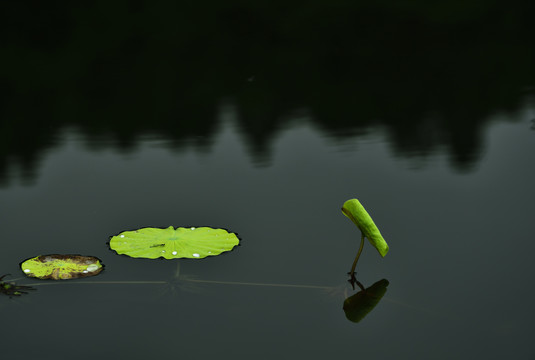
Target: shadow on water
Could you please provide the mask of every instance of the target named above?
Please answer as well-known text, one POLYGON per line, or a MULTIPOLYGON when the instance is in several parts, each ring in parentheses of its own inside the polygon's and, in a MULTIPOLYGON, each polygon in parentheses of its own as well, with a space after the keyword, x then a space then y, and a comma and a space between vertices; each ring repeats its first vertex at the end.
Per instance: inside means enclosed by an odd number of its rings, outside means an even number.
POLYGON ((357 138, 375 126, 384 128, 393 151, 402 156, 425 156, 446 148, 454 168, 470 171, 482 150, 482 131, 491 114, 517 112, 535 83, 535 49, 532 45, 534 3, 515 1, 505 11, 495 2, 456 2, 431 5, 425 2, 340 2, 258 2, 247 4, 239 1, 164 5, 140 1, 114 3, 99 1, 88 4, 64 4, 5 2, 0 5, 0 31, 3 47, 0 75, 0 183, 5 182, 13 168, 20 169, 21 177, 31 180, 44 150, 55 146, 55 136, 65 127, 78 129, 94 149, 110 147, 134 152, 141 137, 150 133, 168 140, 176 151, 192 143, 199 149, 209 148, 218 130, 218 109, 223 100, 229 100, 236 105, 239 125, 250 152, 258 159, 269 158, 271 144, 295 112, 304 110, 313 124, 333 139, 357 138))

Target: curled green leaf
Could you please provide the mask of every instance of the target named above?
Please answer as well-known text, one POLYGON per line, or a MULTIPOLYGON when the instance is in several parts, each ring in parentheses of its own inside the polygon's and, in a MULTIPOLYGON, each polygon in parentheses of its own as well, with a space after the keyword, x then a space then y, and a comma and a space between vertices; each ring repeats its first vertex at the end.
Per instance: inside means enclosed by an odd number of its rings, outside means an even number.
POLYGON ((371 217, 365 209, 357 199, 350 199, 344 203, 342 210, 343 214, 347 217, 359 228, 362 233, 379 252, 383 258, 388 253, 389 247, 376 226, 371 217))

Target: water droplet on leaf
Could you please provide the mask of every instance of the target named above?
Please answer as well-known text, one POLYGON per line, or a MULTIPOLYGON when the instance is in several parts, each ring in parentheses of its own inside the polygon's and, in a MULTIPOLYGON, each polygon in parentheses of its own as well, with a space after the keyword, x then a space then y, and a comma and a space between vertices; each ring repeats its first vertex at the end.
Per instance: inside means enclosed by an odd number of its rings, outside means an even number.
POLYGON ((88 266, 86 270, 89 272, 92 272, 100 268, 99 267, 99 266, 95 264, 92 264, 88 266))

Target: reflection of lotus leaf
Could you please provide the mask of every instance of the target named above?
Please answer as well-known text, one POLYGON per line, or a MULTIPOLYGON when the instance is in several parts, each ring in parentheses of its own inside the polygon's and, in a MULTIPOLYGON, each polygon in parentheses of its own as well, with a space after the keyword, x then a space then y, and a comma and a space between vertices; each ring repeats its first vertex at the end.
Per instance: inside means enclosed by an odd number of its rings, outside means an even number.
POLYGON ((360 229, 363 234, 378 251, 383 257, 387 254, 389 247, 370 216, 365 209, 357 199, 352 199, 345 202, 342 208, 342 213, 346 216, 360 229))
POLYGON ((382 279, 365 290, 363 290, 344 300, 343 308, 347 319, 353 322, 359 322, 377 305, 386 292, 389 284, 388 280, 382 279))
POLYGON ((148 258, 152 259, 162 257, 167 259, 182 258, 204 258, 208 256, 214 256, 233 249, 240 242, 235 233, 230 233, 223 229, 215 229, 208 227, 175 228, 171 226, 165 229, 155 228, 144 228, 133 231, 126 231, 112 237, 109 242, 110 248, 114 250, 118 253, 137 258, 148 258))
POLYGON ((89 256, 73 255, 61 255, 55 254, 53 255, 45 255, 32 258, 22 262, 20 266, 25 275, 42 279, 47 279, 62 280, 93 276, 98 274, 103 270, 103 266, 98 258, 89 256))

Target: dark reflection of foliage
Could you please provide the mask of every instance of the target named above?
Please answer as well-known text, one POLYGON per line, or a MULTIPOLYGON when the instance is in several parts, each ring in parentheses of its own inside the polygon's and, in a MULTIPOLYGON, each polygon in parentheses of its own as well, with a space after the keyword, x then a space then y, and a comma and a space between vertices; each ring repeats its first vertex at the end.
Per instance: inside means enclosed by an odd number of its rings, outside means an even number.
POLYGON ((361 321, 368 313, 372 311, 382 298, 386 292, 389 284, 388 280, 384 279, 378 281, 368 288, 364 289, 344 300, 343 309, 348 320, 356 323, 361 321))
POLYGON ((534 2, 512 1, 506 10, 494 1, 441 2, 403 1, 358 2, 342 0, 328 1, 264 1, 248 2, 232 0, 224 2, 161 3, 140 1, 75 3, 23 2, 1 2, 0 7, 0 35, 3 65, 0 69, 0 182, 15 164, 30 179, 43 150, 54 145, 54 135, 65 126, 78 127, 95 147, 111 144, 125 151, 134 150, 140 136, 153 133, 167 137, 176 149, 193 142, 200 148, 208 147, 217 131, 217 109, 223 99, 231 99, 237 106, 241 128, 251 151, 258 158, 269 156, 270 145, 294 110, 306 109, 319 128, 338 139, 357 136, 373 126, 384 126, 396 153, 404 156, 425 155, 446 147, 456 168, 470 169, 482 147, 481 132, 488 115, 497 112, 513 112, 518 109, 528 87, 535 83, 535 49, 532 45, 534 2), (102 138, 113 141, 91 142, 102 138))
POLYGON ((17 297, 29 293, 26 291, 35 290, 35 289, 29 286, 19 285, 18 286, 15 282, 9 281, 3 281, 4 277, 8 275, 3 275, 1 276, 0 277, 0 294, 2 294, 6 295, 10 297, 17 296, 17 297))

